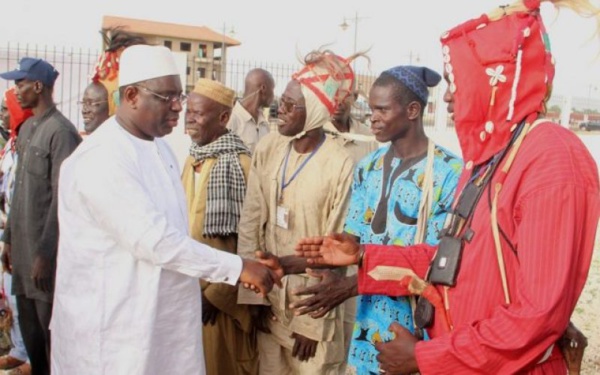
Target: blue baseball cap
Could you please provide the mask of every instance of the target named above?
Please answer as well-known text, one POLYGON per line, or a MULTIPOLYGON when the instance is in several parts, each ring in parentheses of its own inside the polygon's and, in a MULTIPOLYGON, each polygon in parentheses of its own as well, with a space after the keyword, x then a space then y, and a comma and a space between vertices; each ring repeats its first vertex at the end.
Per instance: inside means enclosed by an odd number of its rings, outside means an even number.
POLYGON ((0 77, 7 80, 19 80, 26 79, 32 81, 41 81, 45 85, 50 87, 53 86, 55 81, 59 74, 59 72, 49 63, 41 59, 25 57, 20 60, 18 68, 12 71, 0 73, 0 77))

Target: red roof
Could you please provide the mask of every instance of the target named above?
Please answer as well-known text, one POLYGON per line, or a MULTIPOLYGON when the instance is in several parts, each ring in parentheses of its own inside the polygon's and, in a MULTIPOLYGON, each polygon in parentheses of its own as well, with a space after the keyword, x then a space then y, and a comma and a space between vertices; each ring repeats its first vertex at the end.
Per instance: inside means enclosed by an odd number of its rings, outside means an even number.
POLYGON ((239 41, 217 32, 205 26, 196 26, 168 23, 127 18, 112 16, 103 16, 102 28, 103 30, 111 28, 120 27, 125 31, 137 34, 176 38, 185 40, 206 41, 216 43, 221 43, 225 41, 226 46, 237 46, 241 44, 239 41))

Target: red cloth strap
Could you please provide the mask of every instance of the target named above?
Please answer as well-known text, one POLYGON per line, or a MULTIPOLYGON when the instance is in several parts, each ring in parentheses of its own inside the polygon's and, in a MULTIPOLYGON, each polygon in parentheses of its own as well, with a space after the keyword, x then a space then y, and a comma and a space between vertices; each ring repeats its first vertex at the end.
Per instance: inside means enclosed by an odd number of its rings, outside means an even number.
POLYGON ((525 6, 528 10, 536 10, 540 8, 541 2, 540 0, 523 0, 523 2, 525 6))

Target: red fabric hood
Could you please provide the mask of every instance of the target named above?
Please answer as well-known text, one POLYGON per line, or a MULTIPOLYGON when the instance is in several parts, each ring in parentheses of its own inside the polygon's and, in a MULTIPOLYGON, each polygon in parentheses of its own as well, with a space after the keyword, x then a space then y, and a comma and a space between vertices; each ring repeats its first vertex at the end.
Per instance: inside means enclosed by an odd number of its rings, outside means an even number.
POLYGON ((29 117, 33 116, 33 112, 29 109, 23 109, 18 101, 17 97, 15 93, 15 89, 16 88, 12 87, 5 92, 5 97, 6 105, 8 109, 10 117, 10 137, 14 139, 17 135, 17 130, 29 117))
POLYGON ((545 113, 545 103, 551 92, 551 86, 554 76, 554 61, 550 53, 548 38, 540 14, 539 16, 539 1, 535 9, 506 16, 496 21, 491 21, 487 15, 466 22, 445 33, 441 38, 445 68, 451 91, 454 95, 454 120, 464 159, 467 164, 477 165, 487 160, 506 146, 516 125, 525 119, 530 121, 536 118, 539 113, 545 113))

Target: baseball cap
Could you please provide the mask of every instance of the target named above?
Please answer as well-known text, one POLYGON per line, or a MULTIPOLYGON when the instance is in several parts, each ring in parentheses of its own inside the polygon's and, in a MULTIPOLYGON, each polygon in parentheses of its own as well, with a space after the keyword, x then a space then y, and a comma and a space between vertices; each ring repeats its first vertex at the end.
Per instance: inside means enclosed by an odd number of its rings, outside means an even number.
POLYGON ((0 73, 0 77, 7 80, 19 80, 26 79, 32 81, 40 81, 47 86, 52 86, 60 73, 49 63, 41 59, 25 57, 20 60, 18 68, 12 71, 0 73))

